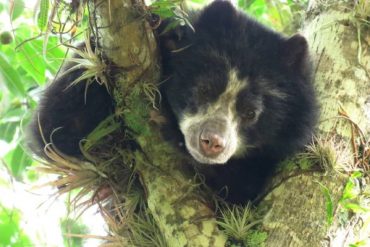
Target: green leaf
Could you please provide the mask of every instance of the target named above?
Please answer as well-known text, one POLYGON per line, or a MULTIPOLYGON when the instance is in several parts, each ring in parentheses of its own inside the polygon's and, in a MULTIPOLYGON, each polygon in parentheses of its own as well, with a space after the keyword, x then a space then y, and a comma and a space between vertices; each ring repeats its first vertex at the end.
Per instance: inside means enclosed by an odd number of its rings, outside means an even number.
POLYGON ((40 172, 36 171, 34 170, 36 169, 28 169, 26 172, 26 176, 28 180, 28 181, 32 182, 36 182, 40 177, 40 172))
POLYGON ((0 53, 7 58, 7 61, 11 64, 16 65, 16 63, 14 63, 15 55, 16 57, 16 52, 14 51, 15 47, 15 42, 13 42, 9 45, 3 46, 0 45, 0 53))
POLYGON ((105 136, 106 136, 118 129, 121 125, 119 123, 114 121, 114 115, 111 115, 104 120, 90 133, 86 139, 86 141, 83 146, 83 150, 88 150, 93 146, 100 140, 105 136))
POLYGON ((23 44, 17 51, 16 57, 18 61, 17 60, 18 65, 24 69, 38 84, 44 84, 45 80, 45 77, 46 65, 44 61, 41 57, 41 51, 37 45, 37 40, 33 40, 35 41, 30 41, 23 44))
POLYGON ((41 31, 44 31, 46 26, 48 22, 48 18, 49 4, 49 0, 41 0, 40 3, 40 8, 39 10, 37 22, 38 26, 41 31))
MULTIPOLYGON (((48 43, 46 56, 48 61, 46 64, 48 70, 49 69, 51 73, 55 75, 58 71, 65 57, 66 51, 65 47, 59 45, 59 41, 57 37, 49 37, 49 41, 48 43)), ((40 46, 42 47, 42 46, 42 42, 40 42, 40 46)))
POLYGON ((11 93, 16 96, 20 96, 24 97, 26 94, 25 90, 23 86, 22 81, 17 71, 11 66, 3 55, 4 54, 0 53, 0 75, 4 78, 4 82, 6 86, 11 93))
POLYGON ((9 210, 5 209, 1 204, 0 206, 0 243, 0 247, 7 246, 17 247, 26 246, 33 246, 33 245, 29 238, 24 233, 20 225, 21 213, 17 210, 9 210))
POLYGON ((14 20, 18 18, 18 17, 22 15, 23 11, 24 11, 25 5, 23 0, 15 0, 14 2, 12 16, 12 20, 14 20))
POLYGON ((15 122, 19 122, 22 120, 23 116, 26 112, 26 110, 21 107, 21 105, 17 102, 11 105, 13 106, 5 112, 6 113, 2 115, 0 119, 0 124, 4 123, 15 122))
POLYGON ((206 1, 204 0, 188 0, 191 2, 197 4, 202 4, 202 5, 206 4, 206 1))
POLYGON ((331 225, 333 221, 334 215, 334 206, 329 189, 324 185, 321 183, 317 181, 316 181, 320 186, 325 198, 326 202, 326 211, 327 221, 328 225, 331 225))
POLYGON ((244 10, 251 14, 255 17, 257 18, 261 18, 262 16, 262 15, 266 14, 267 10, 267 6, 264 0, 255 0, 251 2, 253 3, 248 4, 246 9, 244 10))
POLYGON ((9 213, 4 210, 0 211, 0 233, 1 231, 0 238, 0 243, 4 246, 10 246, 12 237, 16 235, 16 234, 19 230, 19 216, 15 213, 12 212, 12 214, 9 213))
POLYGON ((5 159, 13 176, 18 179, 21 180, 23 173, 27 167, 31 165, 32 163, 32 159, 28 156, 20 145, 18 145, 15 149, 9 152, 5 157, 5 159))
POLYGON ((368 243, 368 241, 364 240, 360 241, 355 242, 357 243, 349 244, 349 247, 362 247, 369 246, 368 243))
POLYGON ((19 125, 19 123, 13 123, 12 122, 8 123, 0 124, 0 139, 5 141, 8 143, 10 143, 14 138, 14 136, 16 132, 17 128, 19 125))
POLYGON ((359 178, 363 177, 363 173, 359 171, 356 171, 351 174, 351 178, 359 178))
POLYGON ((254 2, 254 0, 248 0, 250 1, 242 0, 238 0, 238 4, 237 2, 238 7, 246 11, 247 10, 249 9, 250 5, 252 5, 254 2))
POLYGON ((172 17, 177 15, 176 14, 175 11, 180 9, 179 7, 181 3, 181 0, 160 0, 154 2, 150 5, 151 11, 151 12, 156 14, 163 18, 168 18, 172 17))
POLYGON ((20 126, 20 123, 23 122, 24 116, 26 112, 25 108, 20 107, 22 106, 21 104, 16 102, 17 103, 13 103, 11 107, 5 113, 0 116, 0 139, 4 140, 9 143, 13 140, 17 130, 20 126))
POLYGON ((363 175, 361 172, 357 171, 353 173, 352 173, 346 184, 344 189, 343 194, 340 200, 340 203, 344 202, 344 201, 356 198, 359 194, 360 193, 360 189, 356 186, 356 179, 362 177, 363 175))
POLYGON ((355 213, 361 213, 370 212, 370 209, 362 206, 358 204, 354 203, 342 203, 343 207, 349 210, 351 210, 355 213))
MULTIPOLYGON (((17 61, 17 65, 25 71, 36 81, 38 85, 44 85, 46 81, 45 75, 48 68, 52 74, 56 74, 65 56, 65 48, 59 44, 58 38, 54 36, 50 36, 46 49, 46 61, 42 54, 43 46, 43 42, 44 42, 42 37, 35 39, 26 41, 22 46, 18 48, 16 55, 17 61)), ((29 29, 28 25, 21 25, 17 30, 17 38, 18 42, 23 42, 28 39, 29 39, 32 34, 29 29)))

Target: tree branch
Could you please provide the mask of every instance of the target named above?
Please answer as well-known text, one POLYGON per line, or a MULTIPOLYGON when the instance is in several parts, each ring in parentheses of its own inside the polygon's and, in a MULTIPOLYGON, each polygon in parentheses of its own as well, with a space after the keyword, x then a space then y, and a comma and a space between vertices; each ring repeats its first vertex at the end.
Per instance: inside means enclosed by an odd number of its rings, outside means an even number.
POLYGON ((158 63, 158 55, 156 43, 153 32, 145 20, 145 8, 141 2, 111 0, 98 2, 90 5, 90 9, 94 10, 93 26, 95 26, 95 34, 104 53, 117 69, 117 73, 114 78, 114 96, 120 117, 124 119, 125 123, 135 134, 136 141, 140 145, 141 151, 135 151, 135 168, 141 179, 142 184, 145 189, 149 209, 165 237, 169 246, 224 246, 226 238, 218 229, 212 211, 196 193, 191 177, 187 175, 185 159, 170 145, 163 141, 159 131, 159 127, 151 122, 149 116, 153 104, 142 89, 149 85, 158 85, 160 74, 158 63))

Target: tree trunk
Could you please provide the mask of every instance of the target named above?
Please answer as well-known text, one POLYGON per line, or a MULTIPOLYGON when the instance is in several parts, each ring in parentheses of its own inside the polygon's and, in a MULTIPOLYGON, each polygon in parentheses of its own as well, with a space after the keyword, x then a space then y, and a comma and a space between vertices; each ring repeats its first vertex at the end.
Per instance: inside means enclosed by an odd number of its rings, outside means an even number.
POLYGON ((312 172, 299 175, 288 179, 270 193, 260 206, 270 208, 263 222, 263 226, 268 232, 267 246, 346 246, 369 236, 370 231, 361 225, 369 219, 367 214, 356 214, 342 222, 340 213, 347 211, 339 201, 343 203, 343 192, 348 176, 338 172, 338 166, 342 166, 342 171, 353 171, 356 152, 356 138, 358 134, 354 127, 360 128, 364 136, 368 136, 370 129, 370 78, 369 29, 361 19, 366 19, 370 14, 369 2, 363 1, 363 6, 356 5, 351 1, 318 1, 312 0, 309 4, 306 20, 302 31, 308 40, 315 66, 315 86, 321 107, 321 116, 319 126, 318 139, 330 145, 336 151, 337 163, 334 169, 327 168, 325 173, 312 172), (332 210, 335 214, 333 224, 328 223, 330 216, 332 210), (360 10, 364 11, 362 18, 359 14, 360 10), (352 154, 348 155, 348 150, 352 150, 352 154))
MULTIPOLYGON (((169 246, 225 246, 226 238, 218 229, 212 211, 200 197, 191 182, 192 178, 186 173, 186 160, 160 138, 158 127, 150 121, 151 100, 141 91, 138 95, 135 89, 158 84, 159 76, 156 41, 152 31, 144 18, 147 14, 142 2, 110 0, 91 4, 95 36, 105 37, 98 40, 106 56, 117 67, 119 72, 114 79, 115 83, 114 95, 121 117, 129 127, 137 133, 136 138, 143 152, 135 152, 136 168, 146 192, 147 203, 150 211, 163 234, 169 246)), ((356 10, 353 4, 340 1, 323 0, 317 1, 311 0, 303 32, 308 39, 316 66, 315 73, 317 93, 322 107, 318 139, 326 139, 329 134, 336 143, 342 140, 350 147, 356 123, 366 136, 370 130, 370 89, 369 76, 370 66, 369 43, 370 37, 360 19, 355 16, 356 10), (340 105, 342 117, 337 114, 340 105)), ((321 172, 307 172, 294 176, 294 172, 264 198, 259 207, 266 212, 262 225, 268 233, 267 246, 344 246, 357 240, 363 232, 351 232, 342 238, 344 229, 353 223, 339 224, 338 217, 334 216, 334 220, 331 225, 331 211, 340 212, 340 201, 348 177, 331 169, 321 172)), ((364 16, 369 15, 368 5, 363 1, 367 8, 364 16)), ((349 163, 353 164, 354 158, 349 156, 349 163)))

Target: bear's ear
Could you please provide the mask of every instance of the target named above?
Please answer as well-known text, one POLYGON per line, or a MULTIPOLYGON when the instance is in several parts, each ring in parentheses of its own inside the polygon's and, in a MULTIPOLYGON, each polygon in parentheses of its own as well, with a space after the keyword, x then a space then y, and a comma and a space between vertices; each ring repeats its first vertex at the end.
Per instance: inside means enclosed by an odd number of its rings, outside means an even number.
POLYGON ((238 12, 231 2, 227 0, 216 0, 203 9, 200 14, 196 25, 200 28, 207 30, 217 29, 224 28, 230 28, 235 22, 237 15, 238 17, 238 12))
POLYGON ((295 34, 284 42, 283 47, 283 63, 290 68, 295 69, 303 69, 307 66, 309 57, 308 52, 308 45, 306 40, 303 36, 299 34, 295 34))
POLYGON ((187 25, 180 25, 175 21, 172 19, 167 19, 169 20, 164 20, 157 30, 158 35, 161 47, 168 51, 173 51, 181 48, 186 42, 192 34, 194 31, 187 25))

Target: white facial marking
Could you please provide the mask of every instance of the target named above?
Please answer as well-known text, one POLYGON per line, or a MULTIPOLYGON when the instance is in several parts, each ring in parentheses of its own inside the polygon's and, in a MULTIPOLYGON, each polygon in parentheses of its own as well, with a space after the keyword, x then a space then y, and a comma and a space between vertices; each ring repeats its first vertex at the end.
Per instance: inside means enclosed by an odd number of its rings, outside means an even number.
POLYGON ((185 144, 189 152, 193 157, 197 161, 204 164, 225 164, 238 150, 238 148, 242 146, 242 140, 238 135, 238 119, 236 111, 236 98, 238 93, 247 86, 247 80, 240 80, 237 75, 237 71, 233 68, 229 73, 229 77, 227 86, 224 92, 219 97, 216 102, 206 107, 200 108, 196 114, 185 113, 183 117, 179 122, 180 128, 185 138, 185 144), (225 149, 221 153, 214 157, 209 157, 200 152, 201 148, 200 147, 199 140, 203 125, 209 121, 214 121, 219 122, 225 125, 223 136, 226 141, 225 149))

